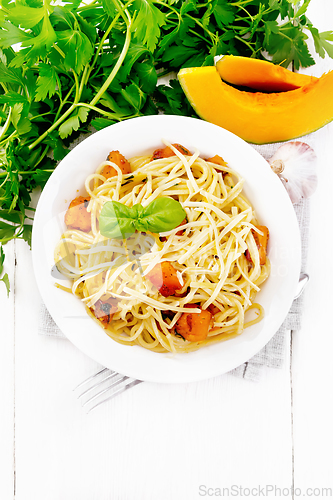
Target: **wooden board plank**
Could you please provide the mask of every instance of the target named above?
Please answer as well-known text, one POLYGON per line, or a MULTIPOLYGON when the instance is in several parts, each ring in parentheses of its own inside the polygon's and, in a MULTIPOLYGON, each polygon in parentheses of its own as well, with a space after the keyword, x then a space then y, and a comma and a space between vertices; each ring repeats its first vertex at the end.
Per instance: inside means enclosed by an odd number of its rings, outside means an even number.
MULTIPOLYGON (((318 188, 311 200, 311 216, 308 266, 310 281, 305 293, 305 303, 302 330, 293 334, 293 352, 292 356, 293 378, 293 408, 295 464, 295 487, 299 488, 302 495, 315 496, 323 498, 333 495, 333 484, 331 446, 333 439, 333 396, 331 386, 333 378, 333 366, 331 356, 333 349, 332 305, 333 294, 332 289, 333 267, 330 263, 333 244, 333 236, 330 222, 332 211, 331 206, 333 178, 333 124, 331 123, 310 136, 318 157, 318 188)), ((333 29, 333 6, 331 0, 317 0, 310 3, 307 15, 320 31, 328 31, 333 29)), ((311 46, 311 50, 317 61, 316 66, 307 68, 304 72, 318 76, 329 70, 333 70, 333 60, 329 58, 320 59, 311 46)))
POLYGON ((14 469, 15 465, 14 450, 14 340, 14 285, 15 263, 15 243, 11 242, 3 247, 5 254, 4 273, 8 273, 11 289, 9 298, 7 298, 7 293, 4 284, 0 282, 0 310, 1 324, 0 347, 0 423, 0 468, 1 472, 0 487, 0 498, 6 499, 10 499, 14 498, 14 469))
POLYGON ((333 489, 331 446, 333 438, 333 395, 332 391, 333 369, 332 358, 333 346, 332 301, 333 268, 330 263, 333 244, 332 232, 329 221, 331 217, 330 201, 332 196, 333 174, 332 166, 333 156, 333 126, 329 125, 325 130, 317 131, 316 148, 319 160, 319 185, 316 193, 312 199, 308 268, 310 281, 305 293, 305 304, 302 330, 293 334, 293 362, 294 424, 295 458, 295 483, 307 487, 322 487, 330 485, 333 489))

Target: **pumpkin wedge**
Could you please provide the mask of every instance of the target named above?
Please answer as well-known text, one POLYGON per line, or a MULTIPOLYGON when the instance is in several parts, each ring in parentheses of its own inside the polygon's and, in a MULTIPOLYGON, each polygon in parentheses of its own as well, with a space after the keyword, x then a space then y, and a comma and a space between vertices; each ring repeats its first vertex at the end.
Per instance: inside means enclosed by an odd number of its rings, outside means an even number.
POLYGON ((233 85, 249 87, 258 91, 271 92, 277 92, 293 90, 317 80, 317 78, 312 76, 295 73, 283 67, 279 66, 267 61, 239 56, 225 55, 216 63, 216 67, 222 79, 226 82, 233 85))
POLYGON ((215 66, 207 66, 196 68, 183 68, 178 74, 179 81, 190 103, 198 115, 205 120, 220 126, 239 136, 248 142, 260 144, 289 140, 313 132, 333 120, 333 71, 306 85, 294 90, 278 93, 266 93, 241 91, 223 82, 215 66))

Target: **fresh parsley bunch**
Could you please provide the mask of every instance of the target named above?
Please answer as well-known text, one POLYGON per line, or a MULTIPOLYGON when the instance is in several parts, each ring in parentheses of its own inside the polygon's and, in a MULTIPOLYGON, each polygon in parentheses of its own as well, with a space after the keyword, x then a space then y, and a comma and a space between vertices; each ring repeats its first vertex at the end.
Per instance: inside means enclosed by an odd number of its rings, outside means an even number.
MULTIPOLYGON (((5 285, 7 292, 7 296, 9 296, 10 291, 10 287, 9 278, 7 273, 5 273, 0 280, 1 283, 2 281, 5 285)), ((0 246, 0 278, 3 272, 3 271, 5 256, 2 246, 0 246)))
POLYGON ((0 0, 0 244, 15 238, 22 238, 30 243, 33 212, 31 205, 31 193, 36 188, 42 188, 58 162, 68 153, 70 143, 80 134, 86 134, 125 119, 161 111, 171 114, 194 115, 177 81, 172 79, 170 86, 157 85, 158 74, 163 75, 187 66, 212 65, 215 55, 231 54, 262 58, 267 52, 276 63, 288 65, 292 62, 295 68, 315 64, 305 43, 310 34, 314 39, 316 50, 322 57, 327 53, 333 58, 333 32, 319 33, 306 16, 306 11, 310 1, 294 2, 290 0, 151 0, 95 0, 85 4, 78 0, 67 0, 59 6, 52 0, 0 0))

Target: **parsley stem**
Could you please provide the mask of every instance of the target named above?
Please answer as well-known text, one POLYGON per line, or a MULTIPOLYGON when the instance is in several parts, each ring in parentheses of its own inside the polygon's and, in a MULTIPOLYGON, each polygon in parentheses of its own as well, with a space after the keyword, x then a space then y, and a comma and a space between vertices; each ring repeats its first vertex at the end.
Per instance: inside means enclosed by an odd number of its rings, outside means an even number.
POLYGON ((5 143, 11 139, 17 137, 17 135, 18 135, 16 130, 13 132, 7 137, 0 142, 0 146, 2 146, 3 143, 5 143))
POLYGON ((91 100, 90 105, 96 104, 110 85, 114 78, 118 72, 124 60, 128 50, 130 44, 131 36, 131 19, 127 11, 125 11, 128 17, 126 24, 127 24, 126 37, 124 45, 120 55, 114 67, 109 76, 93 99, 91 100))
MULTIPOLYGON (((76 106, 75 102, 57 119, 60 113, 62 108, 69 97, 73 90, 73 86, 66 96, 64 101, 62 101, 56 116, 56 121, 37 139, 33 143, 28 146, 28 149, 31 150, 39 144, 46 136, 60 125, 74 110, 76 106)), ((78 99, 80 98, 80 88, 82 93, 83 83, 80 87, 76 73, 73 70, 73 74, 75 79, 76 96, 74 97, 78 99)), ((84 84, 84 77, 83 82, 84 84)))
POLYGON ((118 20, 120 16, 120 11, 115 17, 104 34, 99 44, 93 60, 90 68, 89 75, 90 75, 92 70, 94 67, 99 56, 104 43, 110 32, 118 20))
POLYGON ((0 188, 2 188, 6 182, 9 177, 9 172, 1 172, 0 175, 0 177, 5 177, 4 181, 1 183, 0 188))
MULTIPOLYGON (((248 46, 252 52, 253 55, 255 55, 257 51, 252 47, 250 42, 249 42, 245 39, 241 37, 237 36, 235 36, 235 40, 236 39, 242 42, 248 46)), ((259 48, 258 50, 260 50, 259 48)))
POLYGON ((214 43, 218 41, 218 37, 210 31, 197 19, 188 14, 187 13, 187 17, 193 20, 199 26, 209 35, 211 39, 214 43))
POLYGON ((88 81, 89 75, 88 71, 89 69, 89 65, 87 64, 84 69, 83 74, 81 78, 81 81, 79 89, 79 100, 81 96, 83 91, 84 85, 86 85, 87 81, 88 81))
POLYGON ((34 168, 36 168, 41 162, 48 152, 50 147, 51 146, 46 146, 43 152, 40 156, 37 162, 35 163, 34 168))
POLYGON ((191 29, 189 29, 189 32, 196 36, 196 37, 201 39, 205 41, 207 43, 209 43, 209 41, 203 36, 191 29))
POLYGON ((50 114, 50 111, 47 111, 47 112, 32 116, 30 119, 30 121, 31 121, 35 120, 44 116, 46 116, 50 114))
POLYGON ((58 111, 56 115, 56 119, 60 114, 63 107, 67 102, 75 87, 75 83, 70 89, 63 100, 62 100, 60 95, 60 100, 61 102, 58 111))
POLYGON ((66 55, 60 48, 57 44, 54 43, 52 46, 65 60, 66 55))
POLYGON ((8 141, 16 136, 17 136, 17 131, 15 130, 14 132, 7 137, 3 139, 0 143, 0 148, 4 143, 8 142, 8 141))
POLYGON ((119 120, 120 118, 120 116, 119 115, 115 113, 111 113, 95 106, 90 104, 84 103, 80 103, 80 102, 75 105, 78 107, 85 107, 92 110, 97 112, 102 115, 119 120))
MULTIPOLYGON (((31 173, 36 172, 35 167, 34 169, 23 171, 18 171, 17 174, 22 176, 26 175, 30 175, 31 173)), ((0 172, 0 178, 2 177, 9 176, 9 173, 5 172, 0 172)), ((53 172, 53 169, 43 169, 44 172, 53 172)), ((33 210, 30 206, 29 209, 29 210, 33 210)), ((0 185, 0 186, 1 187, 3 184, 0 185)), ((29 208, 27 207, 26 207, 27 209, 29 208)))
POLYGON ((17 233, 14 234, 14 236, 9 237, 1 239, 0 241, 2 244, 6 243, 11 240, 14 239, 21 239, 22 234, 23 224, 20 225, 14 226, 12 227, 15 227, 15 231, 16 231, 18 227, 18 229, 17 233))
POLYGON ((6 94, 8 91, 8 90, 6 86, 3 82, 0 82, 0 83, 3 88, 6 94))
POLYGON ((77 74, 76 73, 73 69, 72 72, 74 77, 75 83, 75 94, 74 103, 77 103, 80 97, 80 86, 77 74))
POLYGON ((65 97, 63 101, 62 99, 57 113, 55 116, 55 122, 42 135, 31 144, 28 147, 29 150, 31 150, 37 145, 51 132, 59 126, 65 118, 70 115, 75 108, 75 104, 73 104, 66 110, 64 114, 59 117, 61 113, 63 107, 67 102, 75 87, 75 85, 73 85, 68 92, 65 97))
POLYGON ((90 67, 90 72, 89 70, 88 79, 96 63, 101 51, 105 41, 107 38, 110 32, 114 27, 120 16, 121 14, 122 16, 122 11, 126 9, 128 5, 132 4, 132 0, 129 0, 125 5, 122 10, 118 12, 104 34, 99 44, 95 54, 94 58, 90 67))
POLYGON ((233 26, 233 30, 240 30, 244 29, 248 30, 251 27, 252 23, 249 19, 242 17, 237 16, 235 19, 235 22, 240 22, 245 23, 249 26, 248 27, 240 26, 233 26))
POLYGON ((279 31, 279 35, 287 39, 291 42, 294 43, 294 40, 288 36, 284 33, 283 33, 281 29, 279 31))
POLYGON ((35 147, 42 141, 43 141, 46 136, 51 132, 59 126, 74 110, 76 106, 77 105, 73 104, 64 112, 64 114, 59 117, 58 120, 55 121, 52 126, 48 129, 37 139, 31 144, 27 147, 30 151, 35 147))
POLYGON ((164 6, 177 15, 179 21, 181 20, 181 16, 175 8, 170 5, 169 5, 162 1, 157 1, 154 3, 164 6))
POLYGON ((239 8, 245 12, 250 19, 251 19, 252 23, 254 22, 254 19, 251 15, 242 5, 238 5, 239 8))
MULTIPOLYGON (((30 173, 35 172, 35 169, 31 169, 33 170, 25 171, 19 171, 18 174, 21 175, 32 174, 30 173)), ((53 172, 53 169, 43 169, 44 172, 53 172)))
MULTIPOLYGON (((201 39, 207 43, 209 44, 210 42, 210 40, 209 40, 202 35, 198 33, 194 30, 193 29, 189 29, 189 33, 193 34, 196 37, 201 39)), ((168 20, 168 25, 175 26, 179 27, 179 23, 175 21, 168 20)), ((167 70, 165 74, 167 74, 171 71, 167 70)))
POLYGON ((80 12, 84 10, 89 9, 97 2, 97 0, 93 0, 86 5, 80 5, 77 9, 78 12, 80 12))
POLYGON ((252 4, 253 0, 243 0, 245 1, 237 2, 233 2, 229 3, 233 6, 236 6, 241 8, 243 4, 244 5, 252 4))
POLYGON ((1 145, 1 140, 5 135, 9 127, 11 120, 11 116, 12 108, 10 107, 9 111, 8 116, 4 125, 1 132, 0 137, 0 143, 1 145))

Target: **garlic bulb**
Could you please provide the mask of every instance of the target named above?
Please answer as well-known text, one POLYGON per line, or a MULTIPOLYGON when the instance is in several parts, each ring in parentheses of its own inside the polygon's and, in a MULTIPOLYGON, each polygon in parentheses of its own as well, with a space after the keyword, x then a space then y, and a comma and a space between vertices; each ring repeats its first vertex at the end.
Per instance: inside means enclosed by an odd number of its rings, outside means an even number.
POLYGON ((308 144, 298 141, 284 143, 268 161, 273 171, 279 176, 287 190, 293 204, 298 203, 302 198, 306 198, 312 195, 315 190, 317 185, 316 164, 317 157, 313 149, 308 144))

